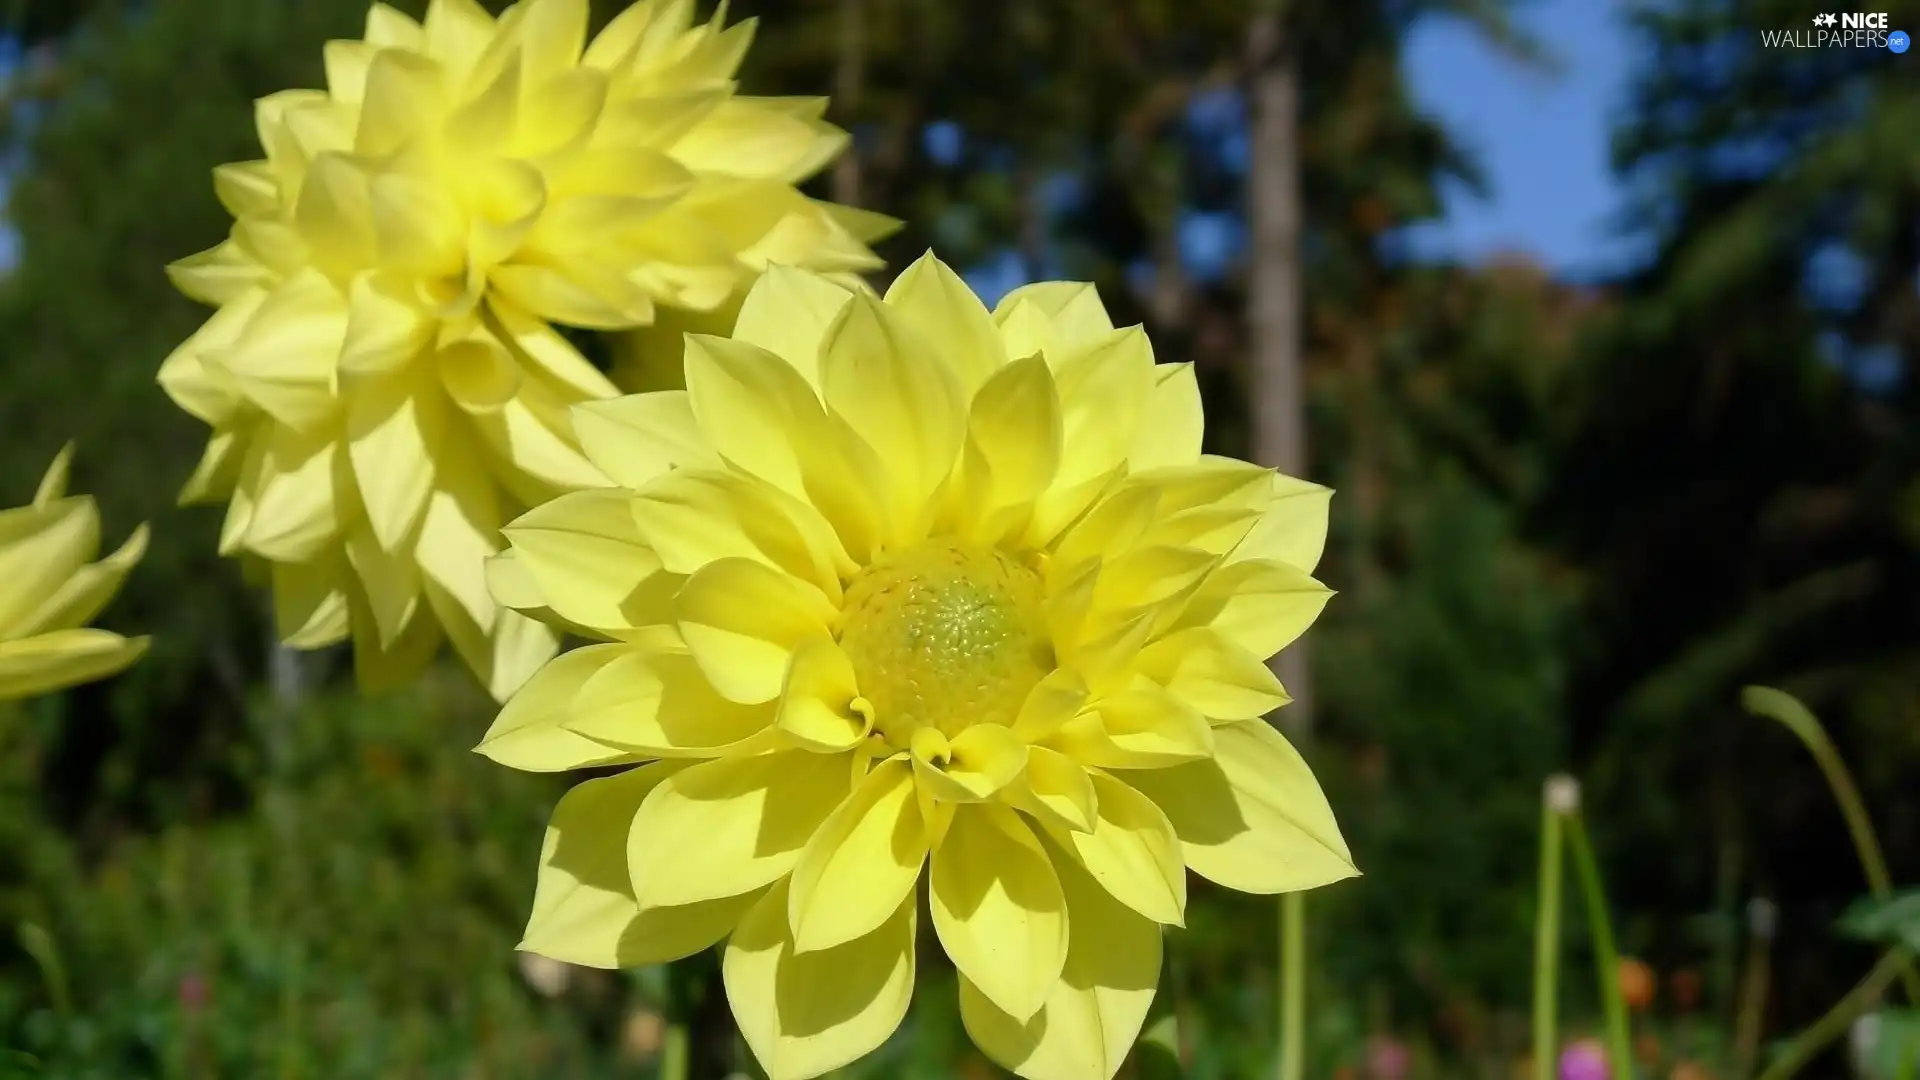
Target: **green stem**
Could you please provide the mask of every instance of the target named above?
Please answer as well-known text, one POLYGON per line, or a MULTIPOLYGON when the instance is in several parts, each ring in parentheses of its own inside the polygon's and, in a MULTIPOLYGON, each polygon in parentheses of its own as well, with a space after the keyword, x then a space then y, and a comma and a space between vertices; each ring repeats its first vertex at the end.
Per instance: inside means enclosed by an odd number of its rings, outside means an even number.
POLYGON ((47 930, 35 923, 22 923, 17 928, 17 938, 23 949, 38 965, 50 1000, 56 1013, 63 1018, 71 1017, 73 1011, 71 995, 65 967, 53 938, 47 930))
POLYGON ((1619 961, 1597 862, 1581 817, 1577 813, 1565 816, 1564 824, 1587 915, 1588 927, 1594 950, 1600 996, 1605 1022, 1607 1051, 1611 1074, 1618 1080, 1632 1080, 1632 1050, 1628 1013, 1619 982, 1619 961))
POLYGON ((1904 947, 1897 947, 1885 954, 1868 975, 1813 1025, 1796 1038, 1790 1047, 1760 1075, 1759 1080, 1786 1080, 1844 1033, 1858 1016, 1876 1003, 1885 990, 1913 960, 1913 953, 1904 947))
POLYGON ((1777 913, 1771 902, 1763 898, 1756 898, 1749 902, 1747 910, 1747 954, 1739 989, 1733 1039, 1733 1056, 1738 1077, 1751 1077, 1758 1057, 1771 979, 1771 946, 1776 927, 1777 913))
POLYGON ((1281 896, 1280 1017, 1280 1036, 1278 1080, 1302 1080, 1304 1061, 1305 971, 1304 892, 1292 892, 1281 896))
POLYGON ((689 1058, 689 1039, 687 1026, 676 1019, 668 1024, 663 1043, 659 1080, 688 1080, 689 1058))
MULTIPOLYGON (((1893 895, 1893 883, 1860 793, 1840 754, 1815 715, 1793 696, 1769 687, 1751 686, 1742 691, 1742 704, 1752 713, 1774 719, 1798 736, 1823 772, 1844 817, 1873 897, 1884 900, 1893 895)), ((1900 974, 1909 1001, 1920 1005, 1920 973, 1910 963, 1900 974)))
POLYGON ((1542 831, 1536 936, 1532 1028, 1533 1073, 1535 1080, 1555 1080, 1558 963, 1561 932, 1562 844, 1561 819, 1552 806, 1554 780, 1549 780, 1549 794, 1543 799, 1541 825, 1542 831))

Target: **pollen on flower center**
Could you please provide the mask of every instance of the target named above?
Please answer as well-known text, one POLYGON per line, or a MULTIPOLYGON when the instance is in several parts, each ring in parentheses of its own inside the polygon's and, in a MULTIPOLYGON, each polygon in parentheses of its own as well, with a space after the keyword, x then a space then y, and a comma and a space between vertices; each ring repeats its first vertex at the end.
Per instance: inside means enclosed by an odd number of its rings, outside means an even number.
POLYGON ((891 742, 904 749, 914 730, 929 725, 950 736, 980 723, 1011 725, 1030 690, 1054 665, 1039 575, 1015 558, 989 548, 937 540, 885 556, 849 584, 839 623, 838 639, 852 665, 862 695, 874 705, 876 727, 891 742))

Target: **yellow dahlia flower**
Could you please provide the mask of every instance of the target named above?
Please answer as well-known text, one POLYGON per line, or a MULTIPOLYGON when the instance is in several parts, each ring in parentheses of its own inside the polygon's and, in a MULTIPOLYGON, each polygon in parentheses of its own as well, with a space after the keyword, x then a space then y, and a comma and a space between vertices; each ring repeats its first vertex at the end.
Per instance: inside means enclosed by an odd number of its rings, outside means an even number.
POLYGON ((106 605, 145 552, 148 530, 141 524, 116 552, 94 563, 100 543, 100 516, 92 497, 65 495, 72 445, 60 452, 44 476, 31 505, 0 511, 0 699, 17 699, 115 675, 136 661, 147 650, 148 638, 129 638, 85 625, 106 605))
POLYGON ((1330 595, 1311 575, 1325 541, 1328 489, 1201 452, 1201 405, 1190 365, 1158 365, 1139 327, 1116 330, 1091 287, 1057 282, 1016 290, 991 315, 946 266, 927 256, 876 300, 800 271, 772 270, 748 295, 733 338, 688 337, 685 388, 578 406, 574 416, 588 456, 619 486, 564 495, 511 523, 489 574, 502 602, 593 630, 604 640, 552 660, 507 704, 479 752, 528 771, 635 763, 638 767, 574 787, 552 818, 523 949, 582 965, 665 962, 725 939, 724 982, 745 1038, 774 1080, 819 1076, 878 1047, 903 1019, 914 979, 919 880, 928 879, 925 917, 960 973, 963 1022, 985 1053, 1030 1080, 1107 1080, 1137 1037, 1159 976, 1162 926, 1184 924, 1188 869, 1230 888, 1266 894, 1311 888, 1356 874, 1325 798, 1301 757, 1262 717, 1289 699, 1262 661, 1306 630, 1330 595))
POLYGON ((879 264, 860 238, 876 231, 872 217, 809 200, 793 186, 837 155, 846 136, 821 120, 823 100, 740 97, 732 81, 754 28, 694 23, 691 0, 649 0, 627 10, 588 43, 588 0, 526 0, 496 19, 471 0, 432 0, 423 23, 376 2, 361 39, 326 46, 327 89, 284 91, 257 102, 257 124, 266 159, 217 168, 215 190, 236 219, 227 242, 169 267, 179 288, 218 310, 161 368, 160 382, 179 405, 213 426, 211 445, 182 498, 229 502, 221 550, 268 562, 282 637, 312 648, 353 637, 361 677, 376 687, 411 673, 446 636, 499 697, 511 691, 558 648, 554 631, 495 604, 484 585, 483 558, 499 549, 498 526, 558 492, 607 482, 579 450, 566 408, 618 392, 552 325, 608 329, 649 324, 658 308, 715 309, 772 260, 848 276, 879 264))

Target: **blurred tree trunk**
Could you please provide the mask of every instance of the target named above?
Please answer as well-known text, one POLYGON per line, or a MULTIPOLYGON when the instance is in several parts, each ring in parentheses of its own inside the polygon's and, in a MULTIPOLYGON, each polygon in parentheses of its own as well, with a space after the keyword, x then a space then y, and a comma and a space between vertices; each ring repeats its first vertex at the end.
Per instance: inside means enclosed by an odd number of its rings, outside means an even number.
MULTIPOLYGON (((1302 344, 1300 263, 1302 220, 1300 178, 1298 53, 1288 31, 1287 0, 1264 0, 1257 4, 1248 30, 1246 72, 1250 113, 1250 154, 1247 210, 1252 242, 1247 307, 1250 358, 1252 447, 1254 460, 1289 475, 1304 477, 1307 471, 1302 344)), ((1312 702, 1304 640, 1285 648, 1273 661, 1274 670, 1294 700, 1280 715, 1295 734, 1305 735, 1311 728, 1312 702)))
MULTIPOLYGON (((838 0, 839 22, 834 94, 843 124, 851 133, 855 121, 865 78, 866 51, 865 0, 838 0)), ((861 163, 857 145, 850 145, 835 163, 831 179, 831 193, 834 201, 846 205, 858 205, 861 185, 861 163)))

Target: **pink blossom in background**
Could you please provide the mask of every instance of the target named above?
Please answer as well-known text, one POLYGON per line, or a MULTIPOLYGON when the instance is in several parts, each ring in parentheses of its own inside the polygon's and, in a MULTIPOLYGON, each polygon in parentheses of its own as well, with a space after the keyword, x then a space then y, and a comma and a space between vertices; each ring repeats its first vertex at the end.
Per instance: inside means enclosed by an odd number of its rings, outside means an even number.
POLYGON ((1562 1053, 1559 1065, 1559 1080, 1609 1080, 1609 1067, 1604 1049, 1597 1040, 1585 1039, 1570 1043, 1562 1053))
POLYGON ((180 979, 176 989, 177 1000, 181 1008, 190 1013, 197 1013, 204 1009, 210 996, 210 988, 206 979, 197 973, 188 973, 180 979))
POLYGON ((1410 1053, 1404 1044, 1390 1035, 1374 1035, 1368 1041, 1365 1059, 1365 1068, 1369 1080, 1401 1080, 1406 1075, 1410 1061, 1410 1053))

